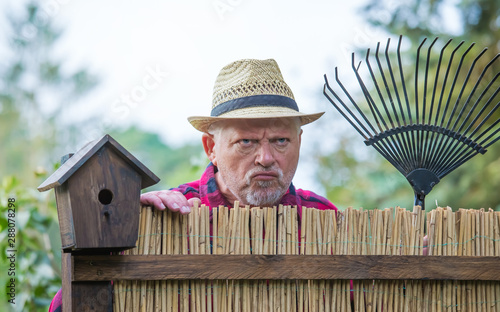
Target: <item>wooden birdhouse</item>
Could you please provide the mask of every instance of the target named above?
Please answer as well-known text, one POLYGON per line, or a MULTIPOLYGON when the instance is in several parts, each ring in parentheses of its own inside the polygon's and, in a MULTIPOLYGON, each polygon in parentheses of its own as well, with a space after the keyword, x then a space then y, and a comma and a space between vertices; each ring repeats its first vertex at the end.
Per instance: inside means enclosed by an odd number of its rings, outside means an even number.
POLYGON ((89 143, 72 156, 66 157, 61 166, 45 181, 38 187, 38 191, 45 191, 55 187, 55 191, 63 250, 68 251, 86 250, 91 249, 122 250, 134 247, 137 242, 140 207, 140 190, 157 183, 160 179, 110 136, 106 135, 100 139, 89 143))

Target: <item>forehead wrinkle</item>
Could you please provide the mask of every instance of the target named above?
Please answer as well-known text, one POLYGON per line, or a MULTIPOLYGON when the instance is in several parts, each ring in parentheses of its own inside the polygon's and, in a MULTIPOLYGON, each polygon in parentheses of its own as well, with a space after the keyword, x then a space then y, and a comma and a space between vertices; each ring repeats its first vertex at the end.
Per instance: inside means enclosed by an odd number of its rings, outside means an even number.
POLYGON ((287 119, 260 119, 253 120, 243 120, 234 124, 240 127, 240 128, 247 129, 254 132, 258 132, 262 130, 268 130, 273 132, 286 131, 290 130, 295 128, 296 124, 294 124, 293 120, 287 119))
POLYGON ((274 119, 253 119, 231 120, 220 121, 213 124, 208 132, 215 136, 214 137, 217 145, 218 137, 225 138, 221 140, 227 142, 246 136, 245 138, 258 139, 264 138, 270 134, 269 138, 290 137, 300 134, 300 120, 298 119, 272 118, 274 119))
POLYGON ((270 126, 272 127, 264 127, 254 126, 246 127, 242 127, 232 127, 230 131, 226 131, 231 134, 230 137, 233 138, 243 139, 262 140, 269 140, 284 137, 288 137, 293 136, 293 130, 289 128, 270 126))
POLYGON ((228 143, 234 142, 240 139, 245 139, 260 140, 266 137, 266 133, 269 129, 258 127, 246 127, 230 126, 221 132, 224 137, 227 138, 228 143))

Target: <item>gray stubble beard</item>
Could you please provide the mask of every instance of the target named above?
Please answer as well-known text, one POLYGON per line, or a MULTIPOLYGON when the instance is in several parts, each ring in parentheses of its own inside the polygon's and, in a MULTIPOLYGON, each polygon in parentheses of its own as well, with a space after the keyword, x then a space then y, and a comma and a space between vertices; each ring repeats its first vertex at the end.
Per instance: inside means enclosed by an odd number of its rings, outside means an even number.
POLYGON ((288 189, 292 179, 288 176, 286 180, 290 179, 288 183, 284 180, 284 176, 283 171, 279 168, 276 169, 270 168, 255 167, 257 168, 250 170, 245 176, 245 180, 248 187, 246 190, 247 193, 245 197, 248 204, 253 206, 264 207, 271 207, 277 205, 281 199, 288 189), (259 189, 253 192, 250 187, 252 182, 250 177, 255 173, 267 170, 272 170, 278 172, 278 189, 273 191, 268 189, 268 188, 273 186, 277 181, 257 181, 256 184, 259 189))

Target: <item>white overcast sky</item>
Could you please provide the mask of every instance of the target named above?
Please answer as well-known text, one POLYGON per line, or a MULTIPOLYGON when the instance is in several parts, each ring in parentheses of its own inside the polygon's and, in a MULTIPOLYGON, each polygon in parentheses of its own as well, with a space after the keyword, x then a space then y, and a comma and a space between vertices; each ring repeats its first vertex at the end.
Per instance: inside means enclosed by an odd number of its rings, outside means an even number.
MULTIPOLYGON (((193 0, 189 1, 157 0, 41 0, 42 13, 63 30, 55 57, 63 60, 67 70, 84 68, 100 77, 100 86, 79 103, 67 103, 72 108, 69 118, 84 118, 96 112, 101 114, 103 121, 99 129, 87 129, 88 136, 85 140, 101 136, 111 125, 124 126, 135 123, 150 131, 158 132, 167 143, 177 145, 199 139, 200 135, 186 120, 190 115, 208 115, 210 111, 213 84, 220 68, 233 61, 244 58, 276 59, 287 82, 291 87, 301 110, 307 112, 326 111, 326 120, 339 117, 327 100, 321 97, 324 73, 333 76, 335 65, 350 76, 350 53, 357 49, 375 46, 378 41, 385 43, 389 35, 368 25, 358 10, 369 0, 324 0, 320 1, 276 0, 193 0)), ((19 11, 28 0, 0 0, 1 12, 19 11)), ((447 21, 457 20, 453 7, 457 0, 448 0, 446 8, 447 21)), ((3 15, 0 19, 0 29, 6 29, 3 15)), ((5 39, 5 32, 0 31, 0 41, 5 39)), ((386 5, 390 6, 393 0, 386 0, 386 5)), ((28 35, 37 33, 30 30, 28 35)))
MULTIPOLYGON (((331 124, 332 132, 320 133, 315 123, 304 128, 301 162, 296 179, 302 179, 300 186, 315 189, 311 169, 314 165, 307 155, 314 152, 307 146, 308 138, 321 136, 325 146, 335 144, 335 133, 341 130, 343 121, 326 99, 321 96, 324 73, 333 77, 335 65, 350 75, 350 53, 357 49, 376 46, 379 41, 385 43, 389 35, 366 24, 359 10, 368 0, 330 1, 203 0, 182 1, 136 0, 43 0, 41 6, 44 14, 64 30, 55 57, 64 61, 66 71, 84 68, 100 77, 100 85, 78 103, 70 103, 69 120, 100 114, 102 121, 97 129, 81 129, 85 136, 73 149, 78 149, 88 141, 106 133, 110 126, 140 125, 144 129, 157 133, 168 143, 175 146, 190 142, 200 141, 200 134, 185 120, 192 115, 210 115, 212 87, 219 70, 226 64, 242 58, 276 59, 285 79, 292 89, 301 111, 308 113, 326 110, 325 116, 319 122, 331 124)), ((1 0, 0 8, 4 12, 19 11, 26 1, 1 0)), ((1 16, 0 27, 5 30, 5 17, 1 16)), ((28 28, 26 36, 37 34, 28 28)), ((448 9, 457 1, 450 0, 448 9)), ((5 31, 0 38, 5 41, 5 31)))
MULTIPOLYGON (((301 111, 308 113, 326 110, 325 120, 330 121, 339 117, 327 100, 321 97, 324 73, 332 75, 334 66, 343 66, 350 71, 350 53, 357 48, 373 46, 379 41, 386 42, 387 35, 367 25, 358 11, 367 0, 337 1, 197 0, 193 1, 57 0, 42 1, 42 11, 65 31, 58 43, 57 57, 63 59, 67 70, 85 68, 100 77, 100 84, 91 94, 78 103, 71 103, 70 118, 84 118, 99 112, 103 119, 99 129, 82 129, 86 137, 75 148, 79 148, 88 141, 104 135, 110 126, 126 126, 134 123, 159 134, 168 144, 177 145, 200 140, 200 134, 185 120, 192 115, 210 115, 212 87, 220 68, 233 61, 244 58, 276 59, 287 82, 291 87, 301 111)), ((305 181, 311 181, 311 165, 305 158, 296 174, 305 181)), ((20 10, 23 1, 2 2, 3 9, 20 10)), ((306 126, 303 142, 307 142, 307 136, 315 135, 313 124, 306 126)), ((325 144, 334 142, 335 132, 330 132, 325 140, 325 144)), ((299 183, 304 188, 313 187, 314 182, 299 183)), ((303 144, 303 155, 312 152, 303 144)))
POLYGON ((164 1, 94 1, 49 0, 47 9, 65 30, 60 42, 60 53, 73 68, 84 66, 102 78, 99 87, 85 101, 72 116, 85 116, 87 112, 99 109, 105 117, 102 128, 95 131, 98 136, 109 124, 126 125, 132 122, 141 124, 145 129, 157 132, 170 144, 181 144, 191 140, 198 140, 200 135, 185 119, 191 115, 209 115, 213 84, 221 67, 235 60, 245 58, 276 59, 286 80, 291 87, 301 110, 305 112, 326 111, 334 115, 333 109, 326 101, 318 102, 316 94, 321 93, 324 73, 333 73, 333 67, 339 65, 350 66, 349 53, 355 48, 386 40, 386 35, 376 31, 366 25, 356 10, 363 4, 364 0, 342 1, 286 1, 232 0, 164 1))

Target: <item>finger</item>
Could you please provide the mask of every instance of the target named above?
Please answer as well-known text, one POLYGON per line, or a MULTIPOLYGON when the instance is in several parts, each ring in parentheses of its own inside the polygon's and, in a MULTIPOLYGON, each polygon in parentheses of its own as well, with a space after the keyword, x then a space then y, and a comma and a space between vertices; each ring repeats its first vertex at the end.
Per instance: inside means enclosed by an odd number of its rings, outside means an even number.
POLYGON ((178 212, 182 214, 186 214, 190 212, 189 204, 187 200, 183 194, 179 192, 175 191, 170 191, 168 192, 164 192, 157 195, 162 199, 162 200, 166 207, 173 211, 178 212))
POLYGON ((194 207, 196 202, 199 207, 201 204, 201 199, 199 198, 190 198, 189 200, 188 198, 188 202, 190 207, 194 207))
POLYGON ((191 207, 195 207, 196 204, 199 207, 201 204, 201 200, 198 198, 190 198, 188 201, 188 206, 186 207, 190 210, 186 213, 189 213, 191 211, 191 207))
POLYGON ((423 255, 428 255, 428 237, 426 234, 423 239, 423 255))
POLYGON ((146 205, 153 206, 158 209, 160 210, 164 210, 166 208, 161 198, 157 196, 156 192, 151 192, 143 194, 140 197, 140 202, 142 205, 146 205))

